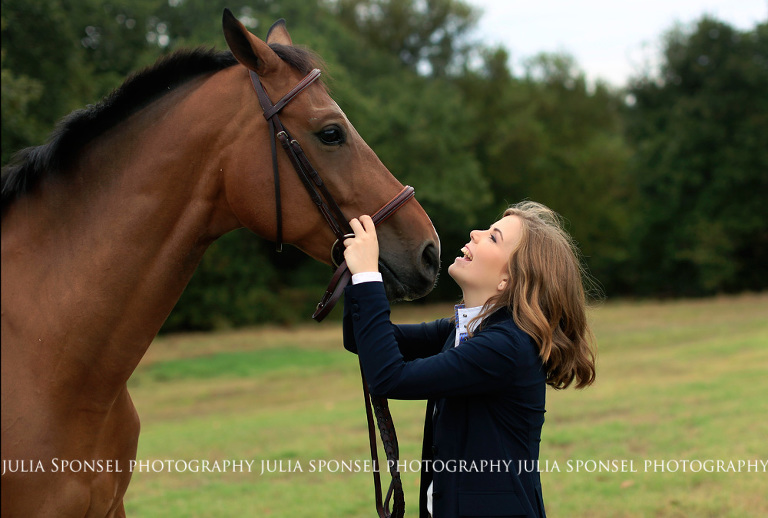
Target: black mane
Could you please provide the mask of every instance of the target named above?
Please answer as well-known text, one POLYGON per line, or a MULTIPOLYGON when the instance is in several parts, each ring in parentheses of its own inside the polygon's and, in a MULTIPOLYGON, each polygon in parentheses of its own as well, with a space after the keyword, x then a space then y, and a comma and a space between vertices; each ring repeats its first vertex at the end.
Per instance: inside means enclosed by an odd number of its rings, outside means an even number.
MULTIPOLYGON (((238 64, 231 52, 199 48, 177 51, 161 59, 153 65, 131 76, 118 88, 105 97, 101 102, 73 112, 60 120, 45 144, 20 150, 2 171, 1 186, 1 204, 3 212, 11 203, 34 188, 45 174, 58 173, 65 170, 82 147, 96 137, 136 112, 174 89, 203 74, 219 71, 238 64)), ((315 65, 318 59, 310 52, 301 48, 271 44, 274 51, 285 61, 303 73, 308 73, 315 65)))

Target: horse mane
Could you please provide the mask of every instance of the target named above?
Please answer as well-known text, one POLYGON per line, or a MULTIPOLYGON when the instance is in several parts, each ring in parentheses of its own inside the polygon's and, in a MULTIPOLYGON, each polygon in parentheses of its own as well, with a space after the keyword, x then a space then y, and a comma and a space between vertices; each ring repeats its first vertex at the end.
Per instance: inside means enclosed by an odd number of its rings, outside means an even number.
MULTIPOLYGON (((66 170, 72 160, 86 144, 107 130, 115 126, 136 112, 178 87, 203 74, 219 71, 238 64, 231 52, 202 48, 178 50, 160 59, 154 64, 128 77, 122 85, 103 98, 99 103, 74 111, 60 120, 45 144, 26 148, 16 153, 9 164, 2 169, 0 203, 3 213, 10 204, 32 190, 46 174, 56 174, 66 170)), ((313 53, 304 48, 271 44, 272 48, 280 58, 303 73, 308 73, 320 61, 313 53)))

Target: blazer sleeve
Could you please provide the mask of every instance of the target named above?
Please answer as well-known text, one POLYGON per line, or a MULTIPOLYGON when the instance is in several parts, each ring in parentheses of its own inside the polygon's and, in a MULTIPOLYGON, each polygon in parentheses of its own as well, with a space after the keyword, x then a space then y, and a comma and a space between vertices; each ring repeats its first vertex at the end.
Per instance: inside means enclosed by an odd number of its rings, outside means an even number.
POLYGON ((490 326, 459 346, 427 357, 418 358, 408 361, 399 349, 395 331, 389 319, 389 307, 382 283, 366 283, 347 287, 345 297, 351 308, 350 330, 353 334, 362 366, 372 394, 397 399, 422 399, 442 397, 479 395, 498 391, 510 385, 516 368, 518 349, 528 342, 528 337, 519 329, 501 325, 490 326))
MULTIPOLYGON (((404 359, 408 361, 418 358, 424 358, 438 353, 455 328, 449 319, 442 319, 427 323, 399 325, 392 324, 389 318, 389 307, 387 303, 386 317, 399 350, 404 359)), ((354 353, 359 352, 354 332, 355 315, 359 310, 359 304, 351 301, 349 297, 345 297, 343 327, 343 341, 345 349, 354 353)), ((366 283, 367 284, 375 284, 383 288, 383 284, 379 282, 366 283)))

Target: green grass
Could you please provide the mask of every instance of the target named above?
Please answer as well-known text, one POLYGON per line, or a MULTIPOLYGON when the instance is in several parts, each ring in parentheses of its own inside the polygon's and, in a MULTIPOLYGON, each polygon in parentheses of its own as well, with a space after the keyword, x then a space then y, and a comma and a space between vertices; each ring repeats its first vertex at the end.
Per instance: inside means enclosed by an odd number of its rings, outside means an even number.
POLYGON ((278 370, 289 369, 298 373, 306 373, 327 368, 339 362, 339 355, 328 351, 301 349, 293 346, 283 348, 279 347, 252 351, 229 351, 214 353, 203 357, 181 358, 159 362, 148 366, 144 375, 154 381, 162 381, 173 382, 188 379, 196 379, 200 380, 221 377, 240 378, 260 375, 278 370))
MULTIPOLYGON (((599 346, 597 383, 586 390, 549 391, 541 453, 542 482, 549 517, 755 517, 768 515, 768 473, 654 471, 655 460, 668 468, 674 460, 768 460, 768 406, 768 294, 668 302, 612 302, 591 311, 599 346), (577 461, 623 461, 636 472, 616 470, 574 472, 577 461)), ((221 517, 244 516, 297 517, 374 517, 372 480, 368 472, 314 470, 320 461, 361 462, 368 458, 366 426, 356 358, 342 349, 340 324, 308 324, 293 329, 261 328, 213 334, 172 335, 157 339, 129 383, 142 423, 138 460, 252 461, 252 472, 135 471, 125 502, 129 517, 221 517), (261 472, 261 462, 282 463, 283 472, 261 472)), ((402 460, 419 460, 423 419, 423 402, 391 401, 391 406, 398 432, 402 460)), ((449 307, 404 305, 393 309, 394 321, 420 321, 451 313, 449 307)), ((407 516, 417 516, 418 472, 404 472, 407 516)))

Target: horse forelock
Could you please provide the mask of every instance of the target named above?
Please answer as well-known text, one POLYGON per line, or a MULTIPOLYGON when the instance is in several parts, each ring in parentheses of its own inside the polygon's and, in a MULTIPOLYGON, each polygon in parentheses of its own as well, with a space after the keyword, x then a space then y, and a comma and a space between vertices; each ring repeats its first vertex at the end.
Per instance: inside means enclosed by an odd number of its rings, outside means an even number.
POLYGON ((316 54, 310 50, 302 47, 282 45, 283 44, 272 43, 269 46, 282 60, 303 74, 308 74, 312 69, 317 68, 323 69, 324 65, 321 58, 316 54))

